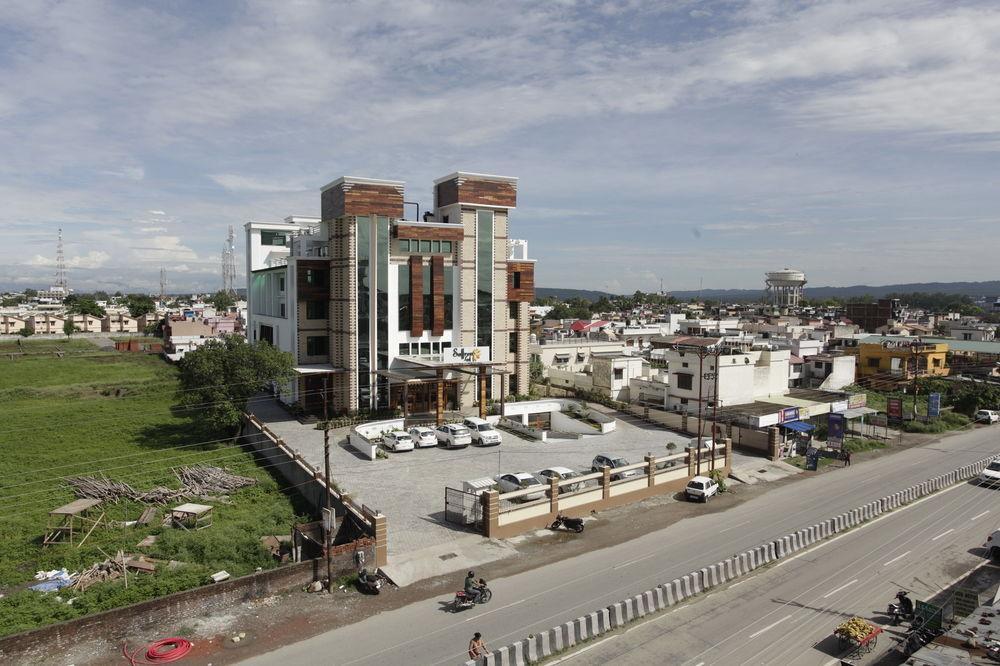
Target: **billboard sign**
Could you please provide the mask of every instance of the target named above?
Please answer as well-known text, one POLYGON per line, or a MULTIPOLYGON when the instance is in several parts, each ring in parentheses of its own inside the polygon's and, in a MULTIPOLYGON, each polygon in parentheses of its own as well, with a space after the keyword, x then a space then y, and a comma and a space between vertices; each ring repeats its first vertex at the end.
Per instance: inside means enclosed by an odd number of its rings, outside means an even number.
POLYGON ((830 412, 834 413, 838 413, 845 412, 849 407, 849 402, 846 400, 842 400, 831 403, 830 412))
POLYGON ((831 413, 828 417, 827 445, 831 448, 840 448, 843 443, 846 421, 846 417, 842 414, 837 414, 831 413))
POLYGON ((886 412, 889 419, 892 420, 901 421, 903 417, 903 403, 902 398, 887 398, 886 405, 886 412))
POLYGON ((848 408, 851 409, 865 407, 867 403, 867 394, 863 393, 858 393, 856 394, 851 394, 848 399, 848 408))
POLYGON ((785 423, 799 420, 799 408, 795 407, 789 407, 781 410, 780 415, 780 422, 785 423))
POLYGON ((928 398, 927 413, 928 417, 939 417, 941 412, 941 393, 929 393, 928 398))

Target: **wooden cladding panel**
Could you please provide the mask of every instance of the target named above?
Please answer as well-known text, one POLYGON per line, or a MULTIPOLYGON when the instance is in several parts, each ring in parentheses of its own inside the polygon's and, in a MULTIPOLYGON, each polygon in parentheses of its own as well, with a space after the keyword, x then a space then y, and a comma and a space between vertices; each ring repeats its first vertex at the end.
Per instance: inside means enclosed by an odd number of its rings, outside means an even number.
POLYGON ((456 203, 479 204, 503 207, 516 207, 516 187, 515 183, 469 178, 460 178, 444 182, 437 185, 436 190, 437 206, 444 206, 456 203))
POLYGON ((464 229, 462 225, 456 224, 452 228, 434 227, 425 227, 414 225, 397 224, 394 228, 394 234, 395 238, 426 240, 446 240, 456 242, 461 242, 464 237, 464 229))
POLYGON ((357 216, 380 215, 398 219, 403 217, 403 193, 401 188, 389 185, 381 185, 347 182, 324 191, 320 200, 323 220, 330 220, 345 216, 357 216))
POLYGON ((418 256, 409 256, 410 283, 410 289, 411 335, 416 337, 423 335, 423 280, 422 257, 418 256))
POLYGON ((534 284, 534 262, 526 262, 508 261, 507 266, 508 301, 523 301, 530 302, 534 300, 535 287, 534 284), (519 275, 519 286, 515 287, 515 273, 519 275))
POLYGON ((436 186, 436 207, 442 207, 459 202, 458 195, 458 184, 456 179, 452 179, 441 183, 436 186))
POLYGON ((443 335, 445 315, 444 308, 444 257, 440 255, 431 257, 431 275, 432 283, 431 287, 433 312, 432 313, 432 335, 437 336, 443 335))

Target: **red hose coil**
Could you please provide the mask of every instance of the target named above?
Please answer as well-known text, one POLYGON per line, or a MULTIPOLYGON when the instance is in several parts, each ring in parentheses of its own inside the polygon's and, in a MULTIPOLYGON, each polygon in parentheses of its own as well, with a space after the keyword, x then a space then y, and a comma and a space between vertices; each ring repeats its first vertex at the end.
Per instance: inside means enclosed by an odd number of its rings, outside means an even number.
POLYGON ((144 661, 138 661, 138 651, 130 654, 127 649, 127 645, 123 643, 122 650, 123 654, 130 662, 134 666, 141 664, 157 664, 174 662, 184 657, 192 648, 192 643, 184 638, 174 637, 156 641, 146 648, 144 661))

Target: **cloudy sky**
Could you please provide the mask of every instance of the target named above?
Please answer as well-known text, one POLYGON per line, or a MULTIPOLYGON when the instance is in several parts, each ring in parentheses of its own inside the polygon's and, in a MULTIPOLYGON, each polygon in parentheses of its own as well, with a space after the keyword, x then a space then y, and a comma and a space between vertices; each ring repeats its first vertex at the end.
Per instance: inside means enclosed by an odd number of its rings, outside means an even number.
POLYGON ((372 2, 51 2, 0 2, 0 286, 46 286, 53 278, 57 228, 63 227, 72 288, 156 290, 162 266, 173 290, 219 288, 219 254, 229 225, 319 212, 319 187, 342 174, 406 180, 408 198, 430 204, 432 179, 458 169, 520 176, 514 235, 528 240, 541 285, 622 291, 708 287, 760 287, 764 271, 788 266, 804 269, 813 285, 997 279, 1000 220, 1000 8, 996 2, 861 0, 849 2, 722 1, 372 2))

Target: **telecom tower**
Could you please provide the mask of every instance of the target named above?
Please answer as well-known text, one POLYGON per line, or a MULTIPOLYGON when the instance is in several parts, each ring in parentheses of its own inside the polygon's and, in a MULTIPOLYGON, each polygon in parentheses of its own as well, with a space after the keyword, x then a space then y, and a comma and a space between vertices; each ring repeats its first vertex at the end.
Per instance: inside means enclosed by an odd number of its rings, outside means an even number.
POLYGON ((235 233, 233 225, 229 225, 227 240, 222 252, 222 267, 223 291, 229 294, 235 295, 236 270, 235 265, 235 233))
POLYGON ((167 282, 166 278, 165 269, 161 266, 160 273, 160 289, 159 300, 161 305, 165 305, 165 296, 166 298, 165 290, 167 282))
POLYGON ((61 227, 58 232, 57 254, 56 261, 57 265, 56 278, 53 291, 62 291, 64 295, 69 293, 68 288, 62 232, 61 227))

